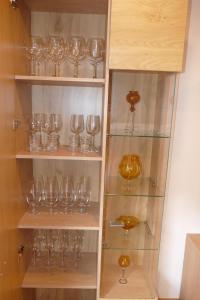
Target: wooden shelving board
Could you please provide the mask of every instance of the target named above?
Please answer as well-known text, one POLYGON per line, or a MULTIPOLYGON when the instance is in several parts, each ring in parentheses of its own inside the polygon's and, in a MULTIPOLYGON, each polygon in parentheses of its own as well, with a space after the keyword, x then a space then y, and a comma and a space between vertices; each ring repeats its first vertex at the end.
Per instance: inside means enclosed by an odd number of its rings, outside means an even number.
POLYGON ((107 12, 107 0, 75 0, 77 1, 71 0, 56 0, 58 1, 50 0, 24 0, 25 4, 33 11, 50 11, 57 12, 78 13, 87 13, 106 14, 107 12))
POLYGON ((119 279, 121 275, 121 271, 118 265, 115 266, 111 265, 107 266, 103 273, 102 287, 101 292, 101 299, 106 299, 113 300, 111 299, 119 300, 117 299, 129 300, 134 298, 135 300, 139 299, 146 300, 153 299, 157 299, 155 291, 149 285, 141 268, 136 266, 132 270, 128 269, 127 272, 127 276, 128 284, 120 284, 119 279))
POLYGON ((22 288, 48 288, 79 289, 96 289, 97 285, 96 273, 96 269, 97 261, 96 254, 92 253, 83 253, 80 265, 77 269, 66 268, 65 272, 52 271, 50 272, 39 271, 28 269, 27 273, 26 273, 22 284, 22 288))
POLYGON ((19 82, 26 83, 33 85, 44 85, 63 86, 70 86, 97 87, 103 87, 105 83, 105 79, 101 79, 97 78, 98 79, 88 78, 81 78, 67 77, 63 77, 43 76, 31 76, 15 75, 15 80, 19 82))
POLYGON ((42 211, 35 215, 27 212, 23 215, 18 225, 18 228, 23 229, 59 229, 82 230, 99 230, 99 220, 98 211, 97 207, 94 206, 89 209, 88 213, 83 214, 73 213, 66 214, 56 213, 51 214, 46 211, 42 211))
POLYGON ((73 160, 92 161, 102 161, 102 155, 101 157, 100 153, 88 153, 72 152, 68 150, 67 151, 67 147, 62 147, 56 152, 31 152, 24 150, 26 151, 20 151, 20 152, 16 154, 16 158, 19 159, 43 159, 62 160, 73 160))

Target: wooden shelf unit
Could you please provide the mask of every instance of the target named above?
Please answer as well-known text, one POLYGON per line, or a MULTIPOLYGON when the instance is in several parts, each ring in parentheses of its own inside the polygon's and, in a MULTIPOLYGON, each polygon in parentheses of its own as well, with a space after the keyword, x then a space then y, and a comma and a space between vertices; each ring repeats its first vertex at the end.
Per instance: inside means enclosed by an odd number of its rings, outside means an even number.
POLYGON ((101 154, 95 153, 91 153, 85 154, 87 153, 73 152, 69 151, 66 147, 62 147, 58 152, 38 152, 20 151, 17 155, 16 153, 16 158, 19 159, 40 159, 59 160, 72 160, 93 161, 102 161, 102 156, 99 155, 101 154))
POLYGON ((99 223, 98 207, 95 205, 92 206, 87 213, 83 214, 73 213, 65 214, 55 213, 51 214, 46 211, 42 211, 35 215, 27 212, 23 215, 18 224, 18 228, 23 229, 51 229, 86 230, 100 230, 99 223))
POLYGON ((62 77, 44 76, 40 76, 20 75, 15 75, 15 78, 16 82, 19 82, 33 85, 37 85, 56 86, 69 86, 88 87, 103 87, 105 84, 105 79, 101 79, 97 78, 98 79, 88 78, 82 78, 66 77, 62 77))
POLYGON ((30 268, 26 273, 22 283, 22 288, 45 288, 49 289, 53 288, 60 289, 60 288, 65 289, 97 289, 97 280, 96 276, 97 272, 96 268, 97 262, 97 255, 93 253, 83 253, 82 256, 79 268, 73 269, 69 268, 62 272, 54 271, 47 272, 43 271, 38 271, 30 268))

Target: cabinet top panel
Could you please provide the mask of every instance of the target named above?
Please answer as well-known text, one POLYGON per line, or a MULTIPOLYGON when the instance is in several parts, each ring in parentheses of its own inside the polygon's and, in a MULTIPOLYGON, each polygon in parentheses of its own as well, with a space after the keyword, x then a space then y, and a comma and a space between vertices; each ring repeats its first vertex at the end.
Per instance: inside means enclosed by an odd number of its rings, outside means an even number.
POLYGON ((24 0, 25 4, 29 7, 30 10, 35 11, 47 11, 75 13, 86 13, 107 14, 107 5, 108 1, 106 0, 54 0, 24 0))

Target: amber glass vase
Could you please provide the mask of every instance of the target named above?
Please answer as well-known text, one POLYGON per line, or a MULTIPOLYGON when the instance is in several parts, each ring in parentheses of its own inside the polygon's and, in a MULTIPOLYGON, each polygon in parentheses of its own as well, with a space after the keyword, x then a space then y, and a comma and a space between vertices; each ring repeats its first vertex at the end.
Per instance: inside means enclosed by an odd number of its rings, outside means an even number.
POLYGON ((141 161, 139 155, 133 154, 127 154, 122 157, 122 158, 119 165, 119 172, 122 177, 127 180, 126 190, 130 191, 130 181, 136 178, 141 174, 142 166, 141 161))

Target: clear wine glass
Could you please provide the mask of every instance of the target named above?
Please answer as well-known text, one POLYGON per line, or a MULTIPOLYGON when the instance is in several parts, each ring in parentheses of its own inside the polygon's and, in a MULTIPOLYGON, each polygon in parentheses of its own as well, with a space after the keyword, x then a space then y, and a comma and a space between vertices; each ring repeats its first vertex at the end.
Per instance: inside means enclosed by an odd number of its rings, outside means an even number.
POLYGON ((89 189, 89 182, 87 177, 85 176, 82 176, 77 184, 75 198, 76 196, 76 202, 80 213, 86 213, 87 210, 89 206, 90 202, 91 195, 91 191, 89 189))
POLYGON ((83 115, 79 115, 73 114, 72 116, 71 114, 70 123, 70 127, 71 131, 75 134, 75 139, 77 146, 76 144, 75 149, 76 147, 78 148, 74 150, 78 150, 78 149, 80 145, 80 133, 84 131, 84 117, 83 115))
POLYGON ((31 187, 28 194, 26 198, 28 204, 31 210, 32 215, 33 214, 36 214, 40 205, 41 199, 41 184, 40 182, 37 178, 32 180, 34 181, 31 183, 31 187))
POLYGON ((50 128, 49 141, 48 150, 51 151, 57 151, 60 143, 60 137, 59 132, 62 128, 63 123, 62 122, 62 118, 61 114, 52 114, 50 115, 51 119, 50 124, 51 122, 50 128))
POLYGON ((60 71, 60 67, 61 63, 65 61, 67 50, 68 52, 68 45, 67 41, 63 41, 65 40, 61 37, 59 36, 50 36, 48 42, 49 47, 49 51, 48 56, 49 56, 49 60, 53 62, 55 67, 54 72, 54 76, 60 77, 59 76, 61 75, 60 71))
POLYGON ((40 64, 44 56, 44 44, 42 38, 39 36, 32 36, 31 39, 31 46, 26 48, 27 57, 31 62, 31 75, 35 76, 36 75, 40 75, 40 64))
POLYGON ((59 200, 59 187, 58 182, 56 177, 54 176, 53 178, 47 177, 46 184, 46 190, 48 205, 50 213, 53 213, 55 210, 57 203, 59 200))
POLYGON ((88 134, 91 135, 91 142, 90 151, 93 152, 98 152, 98 150, 95 146, 95 135, 99 133, 100 131, 100 116, 96 115, 88 115, 87 118, 86 125, 86 129, 88 134))
POLYGON ((78 77, 78 67, 80 63, 80 61, 84 59, 86 56, 86 43, 84 38, 80 36, 72 36, 69 38, 68 47, 69 45, 68 52, 68 58, 70 62, 74 65, 74 72, 73 76, 76 77, 78 77))
POLYGON ((63 179, 61 187, 61 208, 62 208, 64 213, 66 214, 70 212, 72 212, 73 208, 73 183, 72 179, 68 176, 64 178, 63 179))
POLYGON ((98 38, 94 37, 95 38, 90 38, 87 43, 87 51, 89 59, 89 61, 93 66, 93 78, 97 78, 97 65, 103 61, 104 59, 105 47, 105 43, 103 39, 102 38, 98 38))

